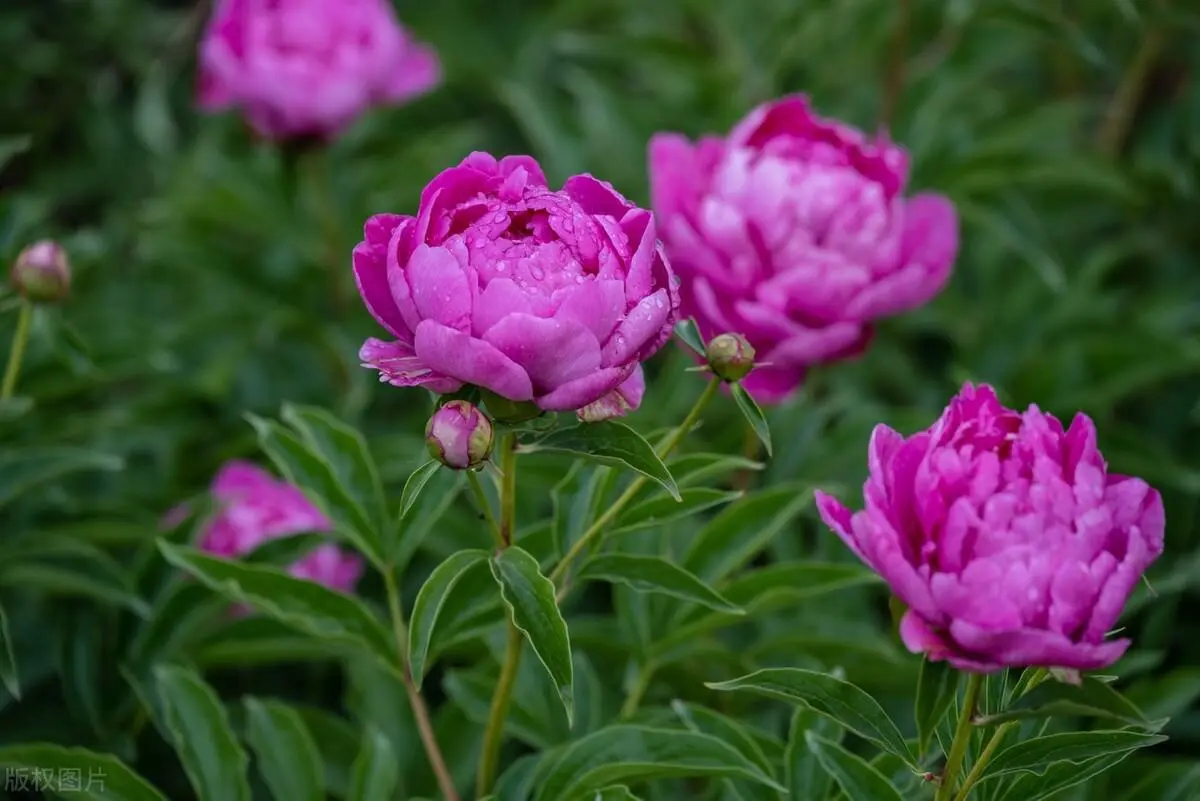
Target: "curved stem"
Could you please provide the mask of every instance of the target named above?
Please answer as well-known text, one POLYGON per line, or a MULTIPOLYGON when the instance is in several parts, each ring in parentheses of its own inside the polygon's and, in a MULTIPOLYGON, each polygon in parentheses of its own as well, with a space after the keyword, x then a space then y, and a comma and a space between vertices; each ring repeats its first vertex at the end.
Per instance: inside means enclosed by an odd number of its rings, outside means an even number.
POLYGON ((523 644, 522 636, 510 620, 507 625, 507 644, 503 663, 492 700, 483 742, 483 749, 478 769, 476 795, 481 799, 487 796, 496 777, 500 747, 503 739, 503 729, 507 717, 523 644))
POLYGON ((978 696, 983 683, 983 674, 971 673, 968 679, 963 704, 945 767, 943 771, 941 783, 936 794, 936 801, 950 801, 954 796, 954 787, 969 744, 973 730, 972 719, 974 715, 978 696))
MULTIPOLYGON (((507 643, 499 677, 493 695, 484 735, 481 755, 476 778, 476 796, 481 799, 488 795, 496 776, 500 750, 503 740, 503 733, 523 644, 522 636, 515 626, 510 615, 507 624, 507 643)), ((507 434, 501 443, 500 521, 497 531, 499 549, 503 550, 511 545, 515 528, 516 463, 516 434, 507 434)))
MULTIPOLYGON (((562 579, 570 565, 623 509, 636 495, 649 479, 640 475, 633 480, 622 494, 580 537, 559 562, 549 576, 553 582, 562 579)), ((657 451, 659 458, 666 458, 682 440, 695 426, 699 418, 720 387, 721 381, 712 380, 698 398, 684 421, 662 442, 657 451)), ((565 586, 559 591, 560 598, 567 591, 565 586)))
POLYGON ((0 400, 5 400, 11 397, 14 393, 24 353, 28 342, 33 306, 28 300, 22 300, 19 309, 15 333, 11 345, 9 357, 3 379, 3 383, 0 387, 0 400))
POLYGON ((954 797, 955 801, 965 801, 974 785, 979 781, 989 761, 1009 730, 1016 727, 1016 723, 1011 721, 1001 725, 995 730, 967 776, 959 793, 954 797))
POLYGON ((882 105, 879 122, 879 128, 886 131, 891 125, 905 85, 911 11, 911 0, 899 0, 896 11, 897 17, 892 34, 891 51, 889 55, 884 78, 882 105))
POLYGON ((632 716, 637 710, 652 681, 656 666, 653 662, 647 661, 639 670, 635 684, 626 698, 619 712, 619 718, 626 719, 632 716))
POLYGON ((407 635, 400 604, 400 594, 391 568, 383 572, 390 616, 401 662, 401 675, 423 746, 445 801, 460 801, 452 777, 437 741, 428 709, 410 673, 405 657, 407 635))
POLYGON ((467 470, 468 480, 481 511, 489 526, 498 547, 503 547, 503 540, 500 527, 497 522, 476 471, 467 470))

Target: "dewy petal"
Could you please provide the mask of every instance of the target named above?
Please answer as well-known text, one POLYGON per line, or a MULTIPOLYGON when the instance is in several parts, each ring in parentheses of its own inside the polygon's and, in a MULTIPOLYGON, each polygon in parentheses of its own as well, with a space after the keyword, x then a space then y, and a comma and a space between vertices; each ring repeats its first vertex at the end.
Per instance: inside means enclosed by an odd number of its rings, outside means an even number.
POLYGON ((519 169, 524 169, 528 177, 528 181, 533 185, 545 187, 547 183, 545 176, 539 164, 533 157, 526 155, 511 155, 503 158, 499 161, 498 168, 500 174, 506 178, 519 169))
POLYGON ((401 387, 424 386, 432 391, 442 394, 456 391, 462 386, 462 382, 431 370, 415 355, 412 345, 402 341, 386 342, 370 337, 364 343, 359 352, 359 358, 365 367, 376 369, 380 372, 380 380, 401 387))
POLYGON ((535 394, 543 395, 597 370, 601 365, 599 344, 589 329, 572 319, 547 319, 521 313, 514 313, 503 318, 488 330, 483 339, 524 369, 532 382, 535 394))
POLYGON ((625 285, 621 280, 598 279, 580 284, 562 291, 555 299, 560 301, 555 317, 573 319, 588 328, 599 342, 607 341, 624 315, 626 310, 625 285))
POLYGON ((406 277, 417 312, 424 319, 431 319, 456 330, 469 330, 474 293, 471 280, 458 260, 445 248, 428 246, 421 243, 414 251, 406 267, 406 277))
POLYGON ((626 315, 604 347, 602 363, 606 366, 618 365, 631 360, 640 360, 648 346, 654 343, 668 322, 671 312, 667 290, 661 289, 644 299, 626 315))
POLYGON ((484 341, 431 320, 425 320, 417 328, 415 335, 415 353, 429 368, 464 382, 488 389, 505 398, 515 401, 527 401, 533 399, 533 388, 529 377, 521 367, 491 345, 484 341))
POLYGON ((581 409, 597 401, 614 390, 626 380, 632 371, 632 364, 622 367, 602 368, 561 386, 548 393, 537 398, 536 402, 539 407, 548 411, 568 411, 581 409))
POLYGON ((493 278, 474 303, 472 330, 477 337, 481 337, 498 322, 508 315, 514 313, 531 314, 533 310, 528 294, 510 278, 493 278))
POLYGON ((588 173, 570 177, 563 185, 563 191, 589 215, 606 215, 619 219, 629 210, 633 208, 632 204, 609 183, 596 178, 588 173))
POLYGON ((578 410, 578 417, 585 422, 595 422, 625 415, 637 409, 641 402, 645 391, 644 373, 640 364, 634 368, 631 375, 619 386, 596 401, 578 410))
POLYGON ((369 218, 364 226, 364 240, 354 247, 352 261, 356 284, 363 301, 374 318, 391 333, 398 337, 411 337, 411 330, 405 321, 392 295, 388 281, 388 246, 394 231, 409 218, 394 214, 378 214, 369 218))

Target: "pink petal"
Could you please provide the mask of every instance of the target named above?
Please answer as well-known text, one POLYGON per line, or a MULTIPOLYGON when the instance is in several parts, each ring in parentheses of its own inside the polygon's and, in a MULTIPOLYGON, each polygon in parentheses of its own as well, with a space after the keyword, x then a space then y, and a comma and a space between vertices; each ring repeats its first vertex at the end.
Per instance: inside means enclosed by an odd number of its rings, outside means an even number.
POLYGON ((481 337, 498 322, 508 315, 514 313, 529 314, 533 311, 529 295, 510 278, 493 278, 475 301, 473 312, 472 330, 476 336, 481 337))
POLYGON ((644 373, 640 364, 634 368, 631 375, 619 386, 596 401, 578 410, 578 417, 585 422, 594 422, 626 415, 638 408, 643 398, 645 389, 644 373))
POLYGON ((707 177, 699 171, 692 143, 683 135, 672 133, 658 133, 651 137, 648 148, 649 172, 651 198, 654 211, 661 219, 689 213, 702 189, 700 184, 707 177))
POLYGON ((589 215, 606 215, 619 219, 634 206, 609 183, 596 178, 588 173, 570 177, 564 184, 562 190, 589 215))
POLYGON ((564 290, 554 298, 560 302, 554 317, 574 320, 587 327, 600 342, 607 341, 626 312, 625 284, 619 280, 597 279, 564 290))
POLYGON ((256 491, 265 487, 271 487, 278 483, 273 475, 254 463, 242 460, 232 460, 223 465, 214 478, 211 489, 214 495, 221 501, 256 491))
POLYGON ((433 371, 415 355, 412 345, 402 341, 386 342, 371 337, 364 342, 359 352, 359 358, 364 366, 380 371, 380 380, 399 387, 423 386, 436 393, 443 394, 456 391, 462 386, 462 382, 433 371))
POLYGON ((777 366, 762 366, 754 369, 741 383, 747 391, 760 405, 769 406, 779 404, 788 399, 801 385, 806 371, 802 368, 792 368, 777 366))
POLYGON ((434 320, 448 327, 460 330, 469 330, 474 292, 473 282, 457 259, 446 248, 432 247, 422 244, 417 246, 407 264, 405 273, 417 313, 424 319, 434 320))
POLYGON ((432 48, 423 44, 408 42, 405 46, 404 55, 399 64, 393 67, 384 91, 385 97, 390 100, 401 101, 424 93, 435 87, 441 80, 441 66, 436 51, 432 48))
POLYGON ((671 311, 667 290, 661 289, 644 299, 626 315, 604 347, 603 362, 605 366, 619 365, 631 360, 640 361, 643 356, 647 356, 648 345, 653 345, 667 326, 671 311))
POLYGON ((394 214, 379 214, 369 217, 364 227, 364 240, 354 247, 352 258, 355 280, 362 299, 374 318, 393 335, 399 337, 411 337, 411 331, 400 311, 390 289, 388 279, 388 246, 394 231, 412 218, 394 214))
POLYGON ((954 620, 950 624, 950 635, 962 651, 1011 667, 1035 666, 1095 670, 1109 666, 1122 656, 1130 644, 1128 639, 1113 640, 1093 645, 1073 642, 1062 635, 1044 630, 1024 629, 1013 631, 990 632, 965 621, 954 620))
POLYGON ((523 169, 528 177, 528 185, 546 187, 547 183, 544 173, 539 164, 533 157, 526 155, 510 155, 501 159, 498 165, 499 173, 506 178, 519 169, 523 169))
POLYGON ((539 407, 549 411, 569 411, 581 409, 599 400, 622 384, 630 374, 632 366, 599 369, 569 383, 561 385, 552 391, 537 398, 536 402, 539 407))
POLYGON ((855 539, 852 528, 852 514, 851 510, 834 497, 818 489, 815 493, 815 504, 822 521, 841 538, 854 554, 874 569, 861 549, 855 539))
POLYGON ((542 318, 522 313, 513 313, 503 318, 488 330, 483 339, 525 370, 532 382, 535 394, 542 395, 595 371, 601 366, 600 346, 593 334, 584 326, 572 319, 542 318))
POLYGON ((490 344, 432 320, 425 320, 417 328, 415 334, 415 350, 422 362, 435 371, 490 390, 503 397, 515 401, 532 400, 533 390, 529 376, 521 367, 490 344))

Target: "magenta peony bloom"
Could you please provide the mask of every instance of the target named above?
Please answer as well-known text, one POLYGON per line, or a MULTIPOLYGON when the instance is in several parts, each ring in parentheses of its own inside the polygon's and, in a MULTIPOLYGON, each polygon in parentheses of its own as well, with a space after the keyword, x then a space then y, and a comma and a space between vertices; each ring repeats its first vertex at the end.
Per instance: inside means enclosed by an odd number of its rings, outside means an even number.
MULTIPOLYGON (((333 525, 305 496, 297 487, 278 480, 257 466, 246 462, 233 461, 226 464, 215 477, 211 490, 220 508, 204 532, 199 544, 201 549, 218 556, 232 558, 248 553, 267 541, 298 534, 330 531, 333 525)), ((352 592, 363 571, 363 559, 330 543, 312 550, 288 569, 293 576, 308 579, 343 592, 352 592)))
POLYGON ((1058 419, 1032 406, 1023 414, 1002 407, 991 387, 966 384, 931 428, 906 439, 886 426, 876 426, 869 449, 870 476, 864 487, 866 510, 853 513, 833 497, 818 492, 817 505, 822 518, 866 564, 879 573, 909 608, 901 623, 901 635, 908 648, 963 669, 982 672, 1022 666, 1094 669, 1112 664, 1127 650, 1129 639, 1105 640, 1137 582, 1163 549, 1164 513, 1160 494, 1140 479, 1110 474, 1097 447, 1095 427, 1087 416, 1079 413, 1066 431, 1058 419))
POLYGON ((212 110, 241 106, 251 125, 261 134, 272 138, 334 135, 371 106, 406 100, 427 91, 440 81, 440 65, 432 48, 414 42, 398 21, 388 0, 219 0, 199 50, 199 100, 201 107, 212 110))
POLYGON ((658 134, 650 141, 649 160, 652 196, 669 257, 684 280, 683 311, 695 318, 705 339, 724 333, 742 333, 757 351, 760 365, 743 383, 761 403, 778 403, 798 387, 809 366, 854 354, 867 345, 873 320, 924 304, 944 286, 958 248, 957 218, 952 204, 942 196, 926 194, 903 198, 909 162, 905 151, 882 138, 870 142, 855 129, 814 116, 804 96, 792 96, 761 106, 748 115, 724 140, 707 136, 694 145, 679 134, 658 134))
POLYGON ((456 167, 443 171, 423 190, 417 217, 381 213, 367 220, 364 240, 354 249, 353 262, 360 293, 375 318, 397 338, 392 343, 369 338, 359 353, 366 366, 380 370, 381 379, 397 386, 424 386, 437 393, 451 393, 470 383, 514 402, 532 402, 545 411, 577 410, 584 419, 600 419, 624 413, 639 404, 644 386, 639 363, 655 353, 671 335, 679 303, 676 280, 657 240, 653 215, 629 202, 606 183, 586 174, 570 178, 559 191, 550 190, 535 159, 514 155, 498 161, 487 153, 473 153, 456 167))

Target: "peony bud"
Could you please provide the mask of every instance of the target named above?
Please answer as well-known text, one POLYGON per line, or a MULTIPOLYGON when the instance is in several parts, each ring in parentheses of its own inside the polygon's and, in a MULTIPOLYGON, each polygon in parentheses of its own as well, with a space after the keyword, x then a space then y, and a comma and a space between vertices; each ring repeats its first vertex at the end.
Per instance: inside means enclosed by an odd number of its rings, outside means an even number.
POLYGON ((67 296, 70 285, 70 268, 66 252, 56 241, 42 240, 27 247, 19 254, 12 268, 10 278, 12 285, 21 296, 34 303, 54 303, 62 300, 67 296))
POLYGON ((740 381, 754 368, 755 350, 744 337, 739 334, 726 333, 714 337, 706 346, 706 358, 713 373, 723 380, 732 383, 740 381))
POLYGON ((454 469, 476 469, 488 459, 493 447, 493 426, 489 419, 478 408, 466 401, 455 400, 447 403, 434 412, 427 425, 426 440, 430 453, 445 465, 454 469))

